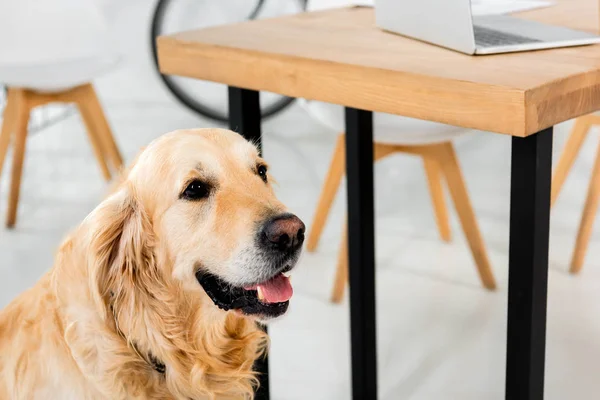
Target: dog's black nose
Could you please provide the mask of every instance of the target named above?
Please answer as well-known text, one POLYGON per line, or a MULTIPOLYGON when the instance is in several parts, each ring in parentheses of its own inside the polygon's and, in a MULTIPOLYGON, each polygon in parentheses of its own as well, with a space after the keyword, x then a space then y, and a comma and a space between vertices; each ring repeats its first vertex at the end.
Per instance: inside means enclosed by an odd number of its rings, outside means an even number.
POLYGON ((285 252, 294 251, 301 247, 304 240, 305 226, 303 222, 296 216, 292 214, 284 214, 267 221, 264 225, 262 231, 265 242, 272 247, 280 251, 285 252))

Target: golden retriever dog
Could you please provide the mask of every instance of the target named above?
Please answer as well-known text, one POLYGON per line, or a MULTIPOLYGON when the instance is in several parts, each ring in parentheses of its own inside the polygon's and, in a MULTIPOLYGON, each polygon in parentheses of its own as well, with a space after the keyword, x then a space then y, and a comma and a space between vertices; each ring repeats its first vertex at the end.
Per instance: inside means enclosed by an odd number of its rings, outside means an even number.
POLYGON ((19 296, 0 313, 0 399, 82 400, 87 399, 252 399, 257 380, 252 364, 265 352, 269 340, 257 324, 286 313, 292 292, 288 272, 296 265, 304 237, 304 223, 275 198, 266 164, 255 147, 234 132, 220 129, 175 131, 158 138, 142 151, 116 188, 70 235, 58 250, 54 266, 35 286, 19 296))

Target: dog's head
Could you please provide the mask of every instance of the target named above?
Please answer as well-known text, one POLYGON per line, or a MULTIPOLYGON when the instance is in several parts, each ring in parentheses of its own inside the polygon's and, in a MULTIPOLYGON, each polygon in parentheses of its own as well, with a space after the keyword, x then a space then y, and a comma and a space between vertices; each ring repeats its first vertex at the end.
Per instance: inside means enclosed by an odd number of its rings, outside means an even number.
POLYGON ((273 192, 267 165, 254 146, 234 132, 218 129, 203 129, 169 133, 156 140, 141 152, 112 194, 92 212, 63 248, 63 252, 78 251, 79 256, 71 260, 87 260, 87 269, 77 265, 75 271, 86 271, 94 303, 107 326, 126 340, 116 342, 121 346, 133 344, 135 353, 122 348, 119 354, 130 354, 130 361, 145 371, 151 362, 142 363, 136 354, 146 354, 161 360, 166 366, 166 382, 171 393, 180 398, 237 394, 250 397, 256 380, 251 366, 265 349, 266 335, 256 327, 253 319, 266 320, 286 313, 292 292, 288 274, 297 263, 304 237, 304 224, 278 201, 273 192))
MULTIPOLYGON (((106 217, 114 227, 103 234, 111 236, 112 247, 106 245, 104 260, 114 274, 140 274, 163 285, 174 282, 189 293, 204 291, 216 306, 225 311, 233 310, 261 320, 277 317, 286 312, 292 292, 288 275, 297 262, 303 241, 305 227, 300 219, 287 211, 284 205, 275 197, 267 164, 259 155, 257 148, 234 132, 218 129, 202 129, 170 133, 152 142, 139 156, 116 191, 100 207, 99 212, 118 214, 106 217)), ((111 270, 104 280, 107 285, 102 291, 111 292, 111 270)))

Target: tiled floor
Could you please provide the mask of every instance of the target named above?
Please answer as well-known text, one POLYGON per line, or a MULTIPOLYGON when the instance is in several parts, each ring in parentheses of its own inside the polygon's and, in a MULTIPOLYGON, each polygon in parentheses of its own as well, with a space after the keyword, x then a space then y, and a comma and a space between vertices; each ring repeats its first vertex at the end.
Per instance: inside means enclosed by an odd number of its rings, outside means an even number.
MULTIPOLYGON (((481 287, 456 217, 452 212, 453 243, 439 242, 420 160, 404 156, 393 156, 376 165, 378 328, 381 399, 437 400, 441 399, 472 400, 503 399, 504 388, 509 191, 510 137, 481 133, 463 138, 455 143, 499 284, 497 293, 485 292, 481 287)), ((62 237, 98 203, 106 189, 92 155, 81 122, 77 115, 29 139, 18 226, 14 231, 0 230, 0 306, 4 306, 17 294, 30 285, 52 264, 53 252, 62 237)), ((582 275, 574 277, 566 273, 599 135, 594 131, 576 165, 552 214, 546 387, 547 399, 596 399, 600 390, 600 237, 597 227, 582 275)), ((349 348, 347 303, 336 307, 328 302, 345 206, 340 192, 317 253, 305 255, 293 278, 296 292, 289 315, 272 326, 272 393, 275 400, 349 399, 349 348)), ((335 139, 334 135, 314 123, 297 107, 264 124, 264 151, 280 184, 279 196, 309 224, 335 139)), ((130 160, 140 147, 161 134, 177 128, 209 126, 214 124, 197 118, 162 95, 150 96, 148 100, 115 96, 126 79, 118 74, 100 81, 108 115, 125 156, 130 160)), ((557 155, 560 151, 570 124, 559 126, 555 139, 557 155)), ((2 195, 0 212, 5 212, 6 170, 0 188, 2 195)), ((154 93, 163 93, 156 85, 154 93)))

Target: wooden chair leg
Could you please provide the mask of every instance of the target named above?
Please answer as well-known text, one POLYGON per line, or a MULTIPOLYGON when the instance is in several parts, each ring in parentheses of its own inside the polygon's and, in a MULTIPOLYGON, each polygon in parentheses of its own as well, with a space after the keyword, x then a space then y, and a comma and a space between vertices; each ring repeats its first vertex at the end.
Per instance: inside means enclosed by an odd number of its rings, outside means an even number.
MULTIPOLYGON (((343 234, 338 255, 338 260, 336 270, 336 274, 331 296, 331 301, 336 304, 341 302, 344 296, 346 285, 348 281, 348 238, 347 234, 348 226, 346 221, 343 227, 343 234)), ((376 144, 374 146, 374 162, 375 162, 395 152, 396 152, 395 146, 384 144, 376 144)))
POLYGON ((103 108, 91 83, 84 86, 84 93, 85 95, 84 100, 88 105, 91 115, 96 127, 104 149, 110 158, 114 168, 118 171, 122 169, 123 165, 123 158, 113 136, 112 131, 104 113, 103 108))
POLYGON ((317 246, 332 204, 339 187, 345 168, 345 135, 341 133, 338 137, 328 173, 319 199, 306 244, 306 249, 311 252, 315 250, 317 246))
POLYGON ((12 98, 15 103, 16 110, 16 114, 14 122, 14 130, 15 140, 13 156, 12 174, 7 214, 6 224, 8 228, 14 227, 17 218, 18 204, 20 192, 20 187, 22 172, 28 129, 29 114, 31 109, 26 91, 21 89, 10 89, 15 93, 12 98))
POLYGON ((88 96, 77 96, 75 101, 85 125, 92 148, 93 151, 105 180, 110 181, 112 176, 107 163, 107 152, 102 142, 100 130, 95 120, 94 112, 91 108, 88 96))
POLYGON ((446 143, 436 146, 436 153, 444 174, 464 232, 468 242, 482 282, 486 288, 492 290, 496 288, 495 278, 491 269, 484 243, 480 233, 479 229, 464 181, 452 143, 446 143))
POLYGON ((570 272, 574 274, 579 272, 582 268, 585 256, 591 235, 594 222, 600 198, 600 147, 599 145, 589 185, 585 204, 579 228, 574 251, 571 263, 570 272))
POLYGON ((451 233, 448 213, 445 200, 440 168, 436 161, 424 156, 423 160, 428 182, 429 189, 434 209, 437 226, 440 236, 443 241, 448 242, 451 240, 451 233))
POLYGON ((13 133, 17 116, 17 110, 18 92, 14 89, 8 89, 7 99, 3 115, 2 126, 0 132, 0 177, 2 174, 3 168, 6 155, 13 133))
POLYGON ((331 296, 331 301, 337 304, 341 302, 344 296, 345 290, 348 280, 348 232, 348 226, 346 221, 343 228, 343 233, 340 245, 334 283, 331 296))
POLYGON ((558 196, 576 157, 579 152, 592 124, 593 116, 586 116, 576 119, 575 124, 570 134, 562 154, 556 167, 554 173, 551 186, 551 207, 553 206, 558 196))

